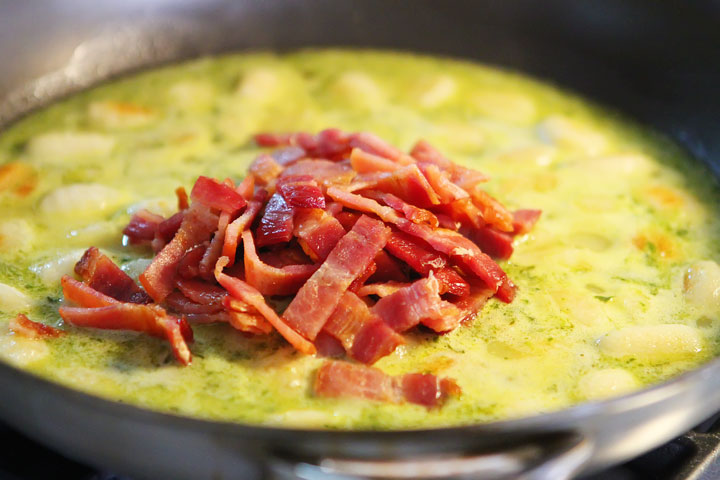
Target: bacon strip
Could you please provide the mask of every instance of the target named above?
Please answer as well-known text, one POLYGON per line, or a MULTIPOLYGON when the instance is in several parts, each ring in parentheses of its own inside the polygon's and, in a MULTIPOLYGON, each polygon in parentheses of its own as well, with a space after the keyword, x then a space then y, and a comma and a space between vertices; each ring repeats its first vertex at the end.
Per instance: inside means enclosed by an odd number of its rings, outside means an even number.
POLYGON ((357 277, 362 274, 387 241, 389 230, 383 223, 363 215, 353 227, 337 244, 320 267, 300 289, 286 310, 283 315, 289 325, 309 339, 314 339, 338 304, 343 294, 357 277))
POLYGON ((173 291, 178 265, 189 249, 209 239, 211 234, 215 231, 218 221, 218 217, 201 204, 194 202, 188 210, 177 233, 173 238, 158 254, 142 274, 139 279, 146 291, 154 301, 160 303, 173 291))
POLYGON ((403 339, 370 311, 366 303, 353 293, 348 291, 344 295, 324 326, 322 331, 331 335, 340 341, 350 357, 363 363, 372 364, 380 358, 390 354, 400 345, 404 343, 403 339))
POLYGON ((315 262, 321 262, 325 260, 330 252, 341 238, 347 233, 341 223, 331 215, 320 209, 305 209, 297 212, 295 218, 294 234, 297 238, 304 252, 315 262))
POLYGON ((397 169, 392 172, 385 172, 377 174, 372 174, 372 178, 368 178, 369 186, 364 188, 370 188, 384 192, 393 194, 405 201, 422 208, 427 208, 440 203, 439 198, 430 185, 425 177, 415 164, 412 164, 407 166, 397 169))
POLYGON ((305 354, 312 355, 317 352, 314 345, 291 328, 276 314, 274 310, 267 305, 261 293, 245 282, 238 278, 231 277, 222 272, 227 263, 226 257, 221 257, 216 265, 215 276, 217 280, 228 292, 233 297, 255 307, 258 312, 265 317, 272 326, 292 345, 298 350, 305 354))
POLYGON ((240 236, 243 231, 251 225, 261 208, 262 204, 258 201, 250 201, 244 213, 227 226, 222 251, 222 256, 228 257, 228 267, 234 264, 240 236))
POLYGON ((310 175, 321 184, 347 184, 356 176, 356 172, 351 169, 348 165, 327 160, 315 159, 309 159, 305 160, 301 160, 287 167, 279 176, 281 179, 287 176, 304 175, 310 175))
POLYGON ((14 318, 10 320, 8 326, 10 330, 17 334, 27 338, 38 339, 59 337, 66 334, 65 332, 54 327, 30 320, 26 315, 21 313, 14 318))
POLYGON ((539 219, 541 215, 541 210, 524 209, 513 212, 513 235, 520 235, 528 233, 539 219))
POLYGON ((92 288, 117 300, 125 302, 138 303, 149 303, 150 299, 147 294, 140 289, 135 282, 108 257, 100 252, 96 247, 90 247, 83 255, 74 268, 76 274, 82 277, 84 282, 92 288))
POLYGON ((195 202, 199 202, 213 209, 216 209, 229 214, 234 214, 241 210, 246 204, 246 202, 242 195, 236 191, 233 187, 204 176, 200 176, 196 181, 191 191, 190 198, 195 202))
POLYGON ((256 235, 258 247, 288 242, 293 236, 293 222, 294 210, 279 193, 275 193, 270 199, 265 208, 264 214, 256 231, 256 235))
POLYGON ((67 275, 65 275, 61 278, 61 282, 64 298, 69 301, 77 304, 82 307, 91 308, 103 307, 118 303, 119 301, 94 289, 88 285, 78 281, 67 275))
POLYGON ((328 361, 322 365, 317 374, 314 387, 315 395, 327 397, 357 397, 386 402, 395 403, 409 402, 419 404, 429 408, 441 406, 451 396, 457 396, 461 394, 461 389, 454 380, 447 378, 439 378, 433 375, 412 373, 396 377, 389 376, 377 368, 337 361, 328 361))
POLYGON ((244 259, 246 282, 264 295, 293 295, 309 279, 319 267, 313 264, 307 264, 289 265, 279 268, 271 266, 265 263, 258 257, 251 231, 245 231, 242 235, 244 250, 244 259))
POLYGON ((293 175, 291 176, 285 176, 279 179, 277 183, 277 190, 289 206, 301 208, 316 208, 325 209, 325 199, 322 191, 312 176, 308 175, 293 175))
POLYGON ((162 216, 154 214, 146 210, 140 210, 133 216, 128 224, 123 230, 123 234, 128 237, 130 244, 140 244, 152 242, 156 235, 159 225, 165 220, 162 216))
POLYGON ((377 315, 395 331, 403 332, 421 323, 439 332, 449 331, 460 323, 460 311, 456 306, 442 299, 439 294, 439 284, 432 274, 427 278, 418 280, 408 287, 402 288, 390 295, 382 298, 372 307, 372 311, 377 315))
POLYGON ((165 310, 156 305, 142 305, 127 303, 119 303, 108 306, 95 308, 60 307, 59 313, 64 320, 75 326, 117 330, 128 330, 146 333, 159 338, 166 338, 170 343, 176 358, 185 365, 189 365, 191 361, 191 354, 186 342, 192 342, 192 331, 186 320, 170 316, 165 310))

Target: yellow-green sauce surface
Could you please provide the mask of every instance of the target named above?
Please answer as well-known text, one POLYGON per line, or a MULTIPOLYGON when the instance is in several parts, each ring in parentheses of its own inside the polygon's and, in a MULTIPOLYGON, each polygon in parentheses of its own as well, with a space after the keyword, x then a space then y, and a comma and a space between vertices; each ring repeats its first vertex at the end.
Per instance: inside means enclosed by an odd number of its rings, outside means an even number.
POLYGON ((287 55, 243 54, 198 60, 143 73, 86 91, 24 118, 0 134, 0 356, 8 362, 71 387, 132 404, 204 418, 264 424, 338 428, 398 429, 484 422, 560 409, 583 401, 627 392, 668 378, 717 356, 720 325, 720 219, 716 187, 708 173, 666 140, 574 96, 522 76, 472 64, 413 55, 364 51, 307 51, 287 55), (297 353, 277 336, 249 338, 224 325, 196 326, 192 366, 180 367, 163 341, 135 334, 79 329, 62 324, 56 309, 63 304, 59 282, 87 247, 97 245, 136 279, 147 264, 151 251, 123 245, 121 231, 133 212, 143 208, 166 215, 175 210, 174 188, 191 185, 198 175, 239 179, 260 150, 251 140, 258 131, 318 131, 327 127, 371 131, 406 150, 423 137, 452 159, 492 175, 487 190, 511 208, 541 208, 544 215, 531 233, 516 239, 514 256, 502 265, 518 286, 518 296, 509 306, 492 299, 473 323, 441 336, 411 333, 408 343, 375 365, 389 374, 422 371, 456 378, 464 393, 437 409, 360 400, 316 398, 312 393, 313 374, 323 360, 297 353), (67 330, 69 335, 44 341, 21 338, 8 330, 7 321, 18 313, 67 330))

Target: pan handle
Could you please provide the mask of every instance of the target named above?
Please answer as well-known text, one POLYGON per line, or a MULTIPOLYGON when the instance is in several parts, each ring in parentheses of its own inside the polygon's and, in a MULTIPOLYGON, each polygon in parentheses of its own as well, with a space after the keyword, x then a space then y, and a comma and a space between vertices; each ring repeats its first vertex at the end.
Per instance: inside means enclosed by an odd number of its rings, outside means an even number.
POLYGON ((536 442, 501 451, 461 455, 433 455, 385 460, 373 460, 325 457, 313 460, 299 459, 276 455, 271 458, 269 464, 270 478, 274 480, 396 480, 440 480, 444 479, 473 480, 481 479, 486 480, 514 479, 533 480, 562 480, 572 478, 589 459, 593 451, 593 443, 581 434, 568 433, 544 442, 536 442))

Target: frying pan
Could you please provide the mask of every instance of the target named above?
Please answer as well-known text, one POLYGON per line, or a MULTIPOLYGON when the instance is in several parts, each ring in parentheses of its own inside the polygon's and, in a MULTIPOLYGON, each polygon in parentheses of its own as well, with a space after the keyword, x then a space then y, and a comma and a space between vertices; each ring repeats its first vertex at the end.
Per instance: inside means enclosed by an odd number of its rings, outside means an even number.
MULTIPOLYGON (((175 0, 61 1, 16 2, 0 0, 0 126, 54 99, 113 76, 149 66, 221 51, 264 48, 280 50, 311 46, 356 46, 401 49, 466 58, 517 69, 554 82, 618 109, 670 135, 720 176, 720 4, 714 1, 678 2, 615 0, 596 2, 514 0, 510 2, 477 1, 323 0, 175 0)), ((0 418, 72 458, 139 478, 209 479, 302 478, 306 479, 393 478, 503 478, 562 479, 604 468, 644 452, 691 428, 720 408, 720 359, 664 383, 623 397, 521 419, 459 427, 409 431, 325 431, 263 427, 208 421, 160 413, 80 393, 0 363, 0 418)))

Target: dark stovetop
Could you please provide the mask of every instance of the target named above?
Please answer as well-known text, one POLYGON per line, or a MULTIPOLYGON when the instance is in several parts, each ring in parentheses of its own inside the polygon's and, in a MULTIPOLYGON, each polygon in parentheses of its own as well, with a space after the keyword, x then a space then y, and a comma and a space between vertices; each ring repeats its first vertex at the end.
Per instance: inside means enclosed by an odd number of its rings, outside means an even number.
MULTIPOLYGON (((585 477, 584 480, 713 480, 720 479, 720 413, 686 434, 648 453, 625 464, 600 473, 585 477)), ((0 424, 0 474, 0 480, 42 480, 46 479, 79 480, 132 480, 128 478, 101 471, 68 459, 31 440, 7 426, 0 424)))

